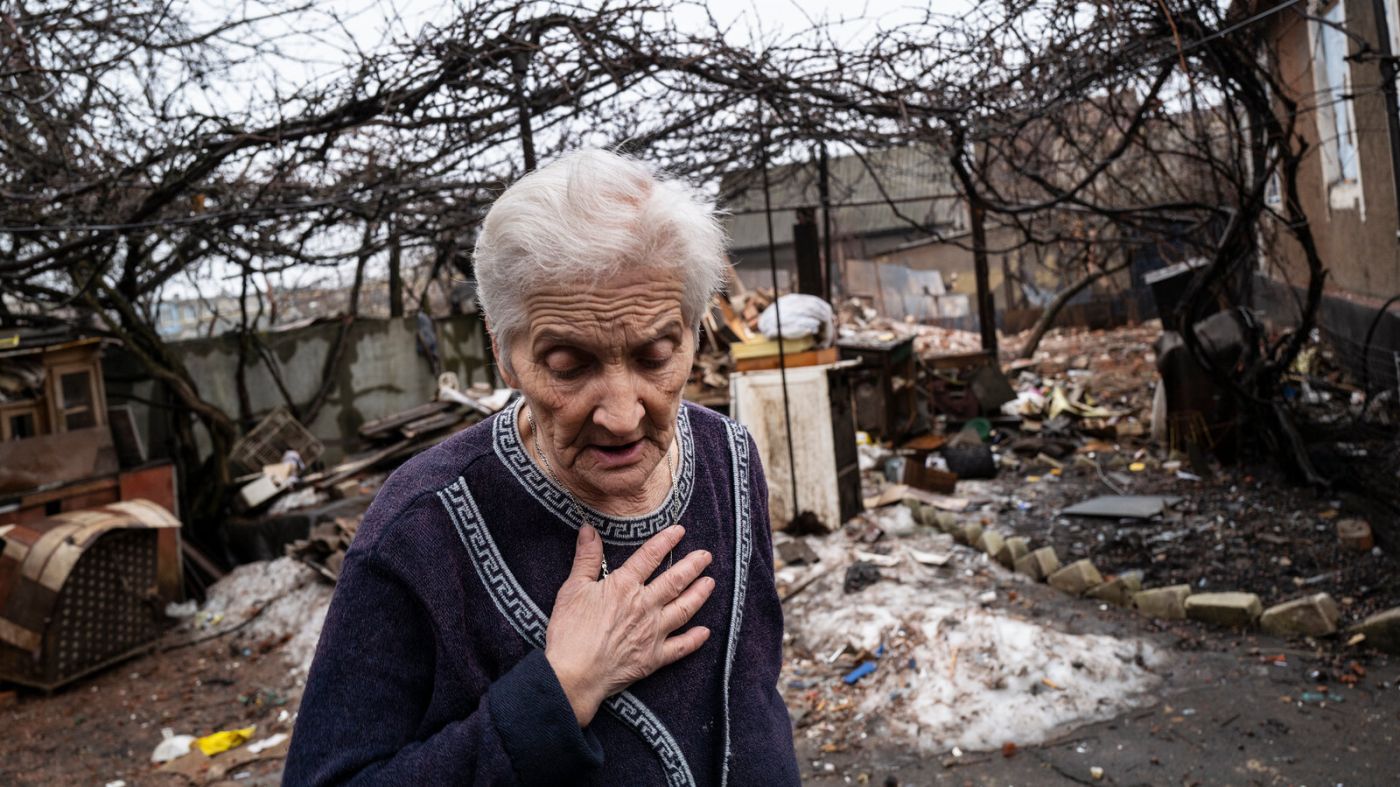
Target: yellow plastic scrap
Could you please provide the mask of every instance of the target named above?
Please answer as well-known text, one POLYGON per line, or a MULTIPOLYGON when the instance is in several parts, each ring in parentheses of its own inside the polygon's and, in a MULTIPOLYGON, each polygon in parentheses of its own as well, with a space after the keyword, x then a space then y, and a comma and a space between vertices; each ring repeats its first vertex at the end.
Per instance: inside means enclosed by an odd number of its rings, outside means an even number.
POLYGON ((249 727, 240 729, 220 731, 194 740, 194 746, 207 756, 212 756, 240 746, 252 738, 257 727, 249 727))

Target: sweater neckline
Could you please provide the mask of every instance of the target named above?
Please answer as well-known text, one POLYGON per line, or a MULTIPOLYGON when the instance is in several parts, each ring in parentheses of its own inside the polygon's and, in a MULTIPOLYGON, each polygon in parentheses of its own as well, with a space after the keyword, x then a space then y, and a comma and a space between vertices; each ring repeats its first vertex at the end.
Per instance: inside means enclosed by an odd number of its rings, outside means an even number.
MULTIPOLYGON (((601 512, 579 501, 578 505, 606 543, 625 545, 639 544, 665 527, 678 522, 688 505, 694 486, 695 465, 693 436, 687 407, 683 401, 677 414, 676 435, 680 443, 680 468, 676 481, 661 504, 652 512, 632 517, 618 517, 601 512)), ((517 425, 519 411, 524 401, 523 397, 518 397, 496 415, 492 428, 494 451, 516 480, 531 496, 560 521, 577 531, 583 524, 577 517, 569 493, 541 470, 530 457, 524 445, 517 425)))

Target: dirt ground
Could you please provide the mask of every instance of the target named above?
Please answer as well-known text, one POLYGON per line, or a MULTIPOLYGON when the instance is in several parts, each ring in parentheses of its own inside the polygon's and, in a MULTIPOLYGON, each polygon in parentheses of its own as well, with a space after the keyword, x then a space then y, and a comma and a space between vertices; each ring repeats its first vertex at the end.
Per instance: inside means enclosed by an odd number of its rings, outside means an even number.
POLYGON ((141 656, 51 694, 21 689, 16 703, 0 712, 6 733, 0 746, 0 785, 106 785, 113 782, 164 787, 193 784, 278 784, 286 745, 272 747, 253 760, 235 750, 200 764, 190 776, 157 770, 149 761, 165 727, 178 733, 197 734, 256 726, 255 741, 279 733, 289 734, 301 691, 275 641, 259 642, 235 633, 196 644, 141 656))

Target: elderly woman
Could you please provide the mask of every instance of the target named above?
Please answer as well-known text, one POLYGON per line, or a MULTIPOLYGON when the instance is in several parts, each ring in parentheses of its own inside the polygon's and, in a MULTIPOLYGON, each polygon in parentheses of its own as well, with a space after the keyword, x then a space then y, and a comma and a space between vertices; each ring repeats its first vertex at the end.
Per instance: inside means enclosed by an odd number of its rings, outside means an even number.
POLYGON ((694 357, 699 323, 724 273, 723 235, 709 202, 694 190, 619 155, 589 150, 566 157, 523 178, 501 195, 486 218, 474 253, 480 294, 502 377, 523 394, 500 413, 412 459, 389 478, 371 507, 346 558, 305 691, 285 774, 287 784, 797 784, 790 720, 776 687, 781 659, 781 611, 775 590, 765 482, 753 442, 741 425, 680 399, 694 357))

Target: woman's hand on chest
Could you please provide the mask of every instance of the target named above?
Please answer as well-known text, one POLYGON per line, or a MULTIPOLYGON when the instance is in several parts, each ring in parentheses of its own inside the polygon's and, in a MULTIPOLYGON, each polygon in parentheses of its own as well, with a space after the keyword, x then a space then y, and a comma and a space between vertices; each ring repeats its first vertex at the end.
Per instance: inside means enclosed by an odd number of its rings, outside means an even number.
POLYGON ((709 551, 693 551, 648 584, 647 580, 681 539, 685 529, 677 524, 652 536, 625 564, 599 581, 603 556, 601 539, 593 527, 581 527, 572 571, 557 595, 547 631, 545 653, 575 711, 581 727, 587 727, 603 701, 659 669, 697 651, 710 635, 709 629, 700 625, 674 637, 670 634, 690 620, 709 597, 715 586, 714 579, 700 576, 712 559, 709 551))

